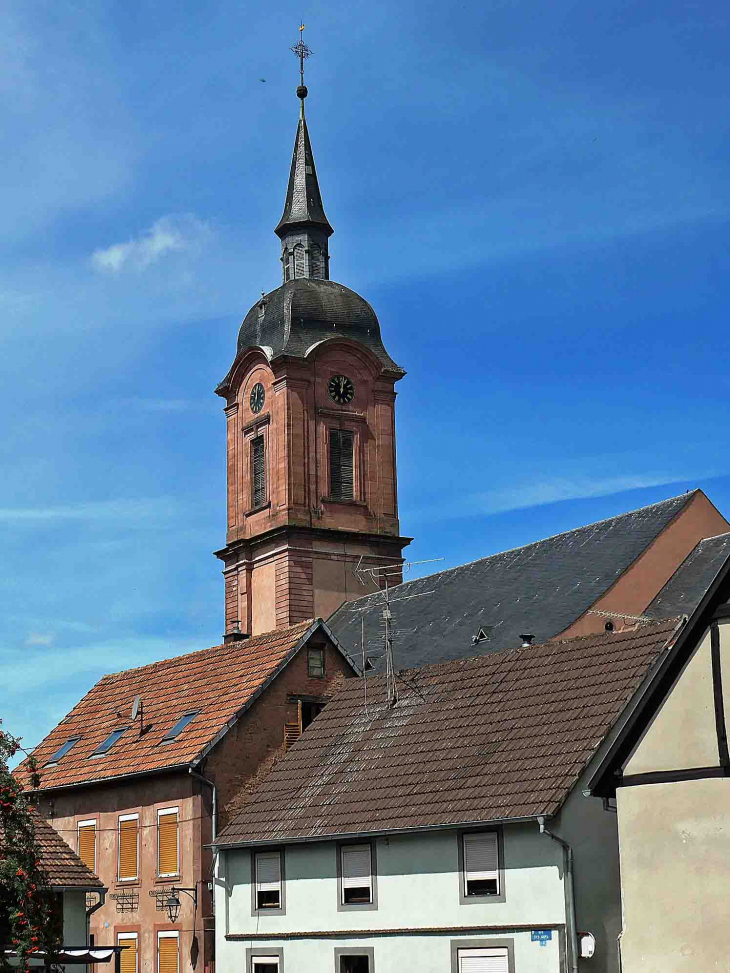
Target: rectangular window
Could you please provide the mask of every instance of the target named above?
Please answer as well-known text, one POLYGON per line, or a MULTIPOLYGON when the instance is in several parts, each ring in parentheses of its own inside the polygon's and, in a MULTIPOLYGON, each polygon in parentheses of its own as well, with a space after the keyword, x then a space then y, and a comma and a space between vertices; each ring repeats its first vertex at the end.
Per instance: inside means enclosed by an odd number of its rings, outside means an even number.
POLYGON ((96 871, 96 820, 87 820, 78 822, 77 837, 77 848, 78 856, 82 861, 92 872, 96 871))
POLYGON ((278 973, 280 967, 279 958, 275 956, 261 956, 251 955, 251 973, 278 973))
MULTIPOLYGON (((357 949, 338 946, 335 950, 335 973, 374 973, 374 947, 361 947, 357 949)), ((408 964, 408 968, 416 968, 416 964, 408 964)))
POLYGON ((92 757, 102 755, 108 752, 111 748, 120 738, 125 732, 127 728, 122 728, 111 732, 107 738, 100 744, 97 747, 90 756, 92 757))
POLYGON ((281 868, 281 852, 264 852, 255 854, 256 910, 281 909, 282 895, 281 868))
POLYGON ((178 932, 158 932, 157 953, 157 973, 178 973, 179 969, 179 936, 178 932))
POLYGON ((464 949, 458 949, 457 954, 458 958, 457 973, 509 973, 509 956, 507 948, 468 948, 464 949))
POLYGON ((179 819, 178 808, 158 809, 158 877, 179 875, 179 819))
POLYGON ((478 896, 495 896, 500 894, 499 883, 499 869, 498 836, 496 832, 483 832, 462 835, 463 849, 464 893, 467 897, 478 896))
POLYGON ((66 755, 81 738, 77 736, 69 739, 53 754, 48 762, 45 766, 50 766, 54 765, 66 755))
POLYGON ((265 456, 265 444, 263 435, 258 435, 251 440, 250 454, 251 470, 251 482, 252 508, 262 507, 266 502, 266 479, 265 456))
POLYGON ((125 947, 120 956, 120 973, 138 973, 138 933, 119 933, 117 936, 117 945, 125 947))
POLYGON ((313 647, 308 650, 308 676, 314 678, 322 678, 325 674, 325 649, 313 647))
POLYGON ((342 894, 342 905, 371 903, 373 901, 372 890, 371 845, 366 843, 362 844, 343 845, 340 849, 341 858, 342 894))
POLYGON ((346 430, 330 429, 330 449, 329 453, 330 467, 330 497, 335 500, 350 500, 354 498, 354 435, 352 431, 346 430))
POLYGON ((118 877, 120 881, 136 880, 138 876, 138 865, 139 823, 137 814, 120 816, 118 820, 118 877))

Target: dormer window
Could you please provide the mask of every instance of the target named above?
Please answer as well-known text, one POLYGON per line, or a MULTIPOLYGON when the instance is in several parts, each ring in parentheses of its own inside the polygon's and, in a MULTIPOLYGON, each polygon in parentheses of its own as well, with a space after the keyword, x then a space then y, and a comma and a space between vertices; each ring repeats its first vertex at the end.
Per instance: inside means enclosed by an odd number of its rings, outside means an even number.
POLYGON ((81 738, 82 737, 76 736, 68 739, 52 756, 45 766, 53 766, 64 757, 81 738))
POLYGON ((109 735, 95 750, 90 756, 92 757, 106 754, 126 731, 127 727, 112 731, 109 735))
POLYGON ((169 741, 176 739, 193 719, 197 715, 199 711, 191 711, 184 714, 165 734, 162 738, 162 742, 169 741))

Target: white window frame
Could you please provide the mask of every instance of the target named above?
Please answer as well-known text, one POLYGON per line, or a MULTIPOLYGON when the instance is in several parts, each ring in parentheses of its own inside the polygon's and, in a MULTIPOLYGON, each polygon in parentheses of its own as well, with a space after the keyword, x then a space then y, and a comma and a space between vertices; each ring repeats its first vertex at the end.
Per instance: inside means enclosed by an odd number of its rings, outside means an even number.
POLYGON ((118 815, 117 834, 117 882, 135 882, 139 881, 140 862, 140 835, 139 814, 137 813, 118 815), (135 877, 120 878, 121 851, 121 823, 128 820, 137 820, 136 836, 137 840, 136 859, 137 867, 135 877))
POLYGON ((134 940, 135 944, 135 973, 139 973, 139 936, 137 932, 119 932, 115 935, 117 940, 116 945, 122 945, 121 940, 134 940))
POLYGON ((77 846, 76 850, 77 856, 80 852, 80 828, 94 826, 94 863, 91 870, 96 873, 97 845, 97 836, 98 826, 96 818, 77 821, 77 846))
POLYGON ((170 877, 180 875, 180 814, 179 807, 166 807, 157 810, 157 866, 156 871, 158 877, 170 877), (160 842, 159 838, 160 830, 160 818, 170 814, 177 814, 177 846, 176 851, 177 871, 173 872, 163 873, 160 870, 160 842))
POLYGON ((499 831, 494 830, 477 832, 462 832, 459 837, 461 845, 460 849, 461 867, 461 901, 463 905, 473 901, 497 901, 502 899, 504 894, 502 870, 502 851, 499 831), (496 867, 492 869, 476 869, 470 872, 467 867, 467 847, 468 841, 488 840, 493 844, 496 867), (469 894, 468 886, 470 877, 472 881, 485 880, 496 880, 496 892, 492 893, 469 894))
POLYGON ((253 972, 255 964, 267 965, 272 967, 272 973, 278 973, 280 965, 279 957, 270 955, 261 955, 251 954, 251 969, 253 972))
POLYGON ((285 915, 284 862, 284 856, 283 849, 264 849, 252 852, 252 915, 285 915), (258 876, 258 860, 264 857, 278 858, 279 882, 260 883, 258 876), (261 884, 271 887, 263 891, 272 891, 278 884, 279 902, 278 906, 259 906, 258 896, 261 884))
POLYGON ((161 939, 165 938, 169 938, 177 940, 177 973, 180 973, 180 936, 178 930, 158 930, 156 942, 155 969, 155 973, 160 973, 159 964, 159 944, 161 939))
POLYGON ((372 840, 357 842, 350 842, 339 844, 337 849, 338 895, 338 911, 361 910, 373 910, 377 909, 376 857, 375 844, 372 840), (367 847, 369 856, 369 873, 366 881, 364 876, 355 876, 347 877, 345 873, 345 856, 346 852, 367 847), (347 902, 345 896, 346 888, 363 888, 368 886, 370 893, 369 899, 364 902, 347 902))

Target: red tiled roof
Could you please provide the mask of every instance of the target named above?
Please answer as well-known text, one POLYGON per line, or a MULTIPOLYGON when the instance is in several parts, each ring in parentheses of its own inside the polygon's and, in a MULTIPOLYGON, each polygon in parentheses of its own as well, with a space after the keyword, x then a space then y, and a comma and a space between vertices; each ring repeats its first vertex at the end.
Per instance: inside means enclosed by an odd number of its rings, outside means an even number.
MULTIPOLYGON (((49 879, 49 885, 54 888, 65 887, 73 887, 81 889, 101 889, 106 888, 99 878, 85 865, 64 840, 36 810, 31 809, 36 838, 40 851, 40 859, 41 865, 49 879)), ((0 847, 2 844, 2 832, 0 828, 0 847)))
MULTIPOLYGON (((322 621, 310 620, 294 626, 103 677, 34 751, 39 766, 42 789, 52 788, 192 764, 237 717, 292 656, 309 630, 322 621), (195 710, 200 711, 175 740, 161 744, 162 738, 185 713, 195 710), (96 748, 116 729, 129 728, 104 756, 89 758, 96 748), (145 727, 151 726, 143 735, 139 733, 139 717, 133 724, 130 716, 135 695, 142 698, 145 727), (52 755, 74 735, 81 738, 55 766, 44 766, 52 755)), ((28 780, 25 761, 15 771, 16 778, 28 780)))
POLYGON ((349 680, 260 786, 219 837, 219 844, 273 842, 553 815, 558 810, 603 739, 657 659, 672 640, 677 619, 642 625, 634 630, 545 643, 398 673, 399 702, 388 708, 383 677, 367 678, 367 709, 361 679, 349 680))

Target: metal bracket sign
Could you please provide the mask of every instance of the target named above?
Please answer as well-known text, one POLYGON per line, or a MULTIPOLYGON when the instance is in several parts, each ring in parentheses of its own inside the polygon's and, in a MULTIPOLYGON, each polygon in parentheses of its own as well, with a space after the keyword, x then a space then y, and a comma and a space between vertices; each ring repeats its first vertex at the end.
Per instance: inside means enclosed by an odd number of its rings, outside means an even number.
POLYGON ((531 941, 539 943, 541 947, 546 947, 547 943, 552 940, 552 930, 539 929, 539 930, 531 930, 531 941))

